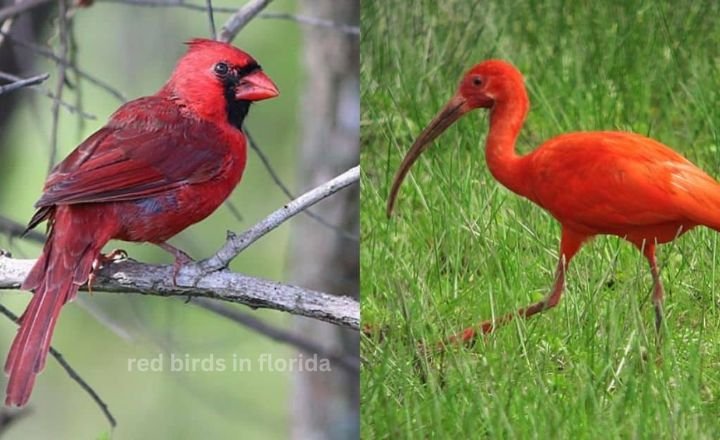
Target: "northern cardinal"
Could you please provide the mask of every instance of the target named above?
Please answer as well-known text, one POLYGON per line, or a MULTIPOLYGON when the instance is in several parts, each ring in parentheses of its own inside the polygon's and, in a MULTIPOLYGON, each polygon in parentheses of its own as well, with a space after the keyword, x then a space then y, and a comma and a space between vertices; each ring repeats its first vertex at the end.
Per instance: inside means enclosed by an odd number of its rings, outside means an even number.
POLYGON ((62 306, 75 297, 79 286, 87 282, 95 267, 104 260, 100 250, 111 239, 157 244, 175 255, 177 266, 190 257, 166 243, 169 238, 211 214, 228 197, 240 180, 246 163, 246 140, 241 127, 252 102, 276 97, 279 90, 250 55, 228 44, 204 39, 194 39, 188 43, 188 51, 178 62, 169 80, 155 95, 139 98, 120 107, 111 117, 107 124, 89 137, 53 169, 47 180, 35 214, 29 222, 28 231, 47 219, 49 234, 42 253, 22 285, 24 290, 34 290, 34 294, 20 320, 20 327, 10 349, 4 369, 9 376, 5 404, 21 406, 28 402, 37 374, 44 367, 53 331, 62 306))

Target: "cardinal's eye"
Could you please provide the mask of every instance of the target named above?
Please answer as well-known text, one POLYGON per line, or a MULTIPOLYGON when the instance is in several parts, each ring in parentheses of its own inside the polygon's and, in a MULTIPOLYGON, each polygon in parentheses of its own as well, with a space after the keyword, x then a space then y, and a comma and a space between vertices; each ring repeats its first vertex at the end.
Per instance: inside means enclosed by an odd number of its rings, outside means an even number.
POLYGON ((481 78, 477 77, 473 78, 473 85, 476 86, 481 86, 483 82, 481 78))
POLYGON ((229 70, 229 66, 224 62, 218 62, 214 67, 214 71, 217 75, 222 76, 224 76, 228 74, 229 70))

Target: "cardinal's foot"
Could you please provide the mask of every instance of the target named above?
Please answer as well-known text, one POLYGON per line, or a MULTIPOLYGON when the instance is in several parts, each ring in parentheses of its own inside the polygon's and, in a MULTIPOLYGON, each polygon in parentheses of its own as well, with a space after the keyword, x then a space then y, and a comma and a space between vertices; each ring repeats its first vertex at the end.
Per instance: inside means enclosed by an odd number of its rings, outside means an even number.
POLYGON ((88 276, 87 284, 89 293, 92 294, 92 285, 96 277, 95 273, 105 265, 105 264, 124 260, 128 258, 128 254, 125 250, 121 249, 115 249, 110 252, 106 254, 101 254, 93 261, 90 273, 88 276))
POLYGON ((176 258, 173 264, 173 285, 177 287, 177 276, 179 272, 183 266, 191 264, 196 261, 185 252, 173 246, 168 243, 162 242, 164 243, 157 243, 155 244, 170 253, 176 258))

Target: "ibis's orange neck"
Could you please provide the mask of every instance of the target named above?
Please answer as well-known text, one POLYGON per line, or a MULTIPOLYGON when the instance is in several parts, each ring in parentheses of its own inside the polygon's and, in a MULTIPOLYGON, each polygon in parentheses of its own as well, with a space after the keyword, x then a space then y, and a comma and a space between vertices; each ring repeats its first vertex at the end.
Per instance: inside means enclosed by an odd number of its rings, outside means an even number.
POLYGON ((515 145, 529 108, 529 101, 524 86, 520 86, 501 100, 496 101, 490 112, 490 127, 486 142, 486 161, 489 169, 494 177, 501 183, 512 191, 521 195, 528 196, 528 184, 524 156, 519 156, 515 150, 515 145))

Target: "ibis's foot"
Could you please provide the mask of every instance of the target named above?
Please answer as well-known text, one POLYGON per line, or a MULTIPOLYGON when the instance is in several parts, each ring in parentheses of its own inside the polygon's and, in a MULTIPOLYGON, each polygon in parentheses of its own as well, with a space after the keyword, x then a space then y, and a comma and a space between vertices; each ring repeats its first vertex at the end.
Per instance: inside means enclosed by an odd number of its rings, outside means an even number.
POLYGON ((462 331, 461 332, 451 336, 438 344, 438 349, 441 350, 450 345, 463 345, 468 347, 472 347, 480 336, 484 336, 493 332, 497 326, 497 323, 491 320, 487 320, 480 323, 479 325, 467 328, 462 331))
POLYGON ((89 293, 92 294, 92 285, 96 277, 95 273, 106 264, 127 259, 128 258, 128 254, 125 250, 121 249, 115 249, 107 254, 101 254, 93 261, 90 273, 88 276, 87 284, 89 293))
MULTIPOLYGON (((491 320, 483 322, 476 326, 468 328, 437 343, 428 345, 424 343, 418 343, 414 361, 414 369, 423 383, 427 383, 427 365, 429 365, 439 358, 442 365, 442 358, 445 352, 449 347, 460 346, 472 347, 478 339, 493 332, 498 324, 491 320)), ((444 375, 440 374, 440 381, 442 387, 444 383, 444 375)))
POLYGON ((176 258, 173 264, 173 285, 177 287, 177 276, 181 268, 185 265, 187 265, 195 262, 196 261, 185 252, 169 244, 169 243, 164 242, 162 243, 154 243, 158 246, 170 253, 176 258))
POLYGON ((361 329, 361 334, 366 337, 374 341, 378 342, 382 342, 386 339, 387 328, 382 326, 377 326, 369 324, 364 324, 361 329))

